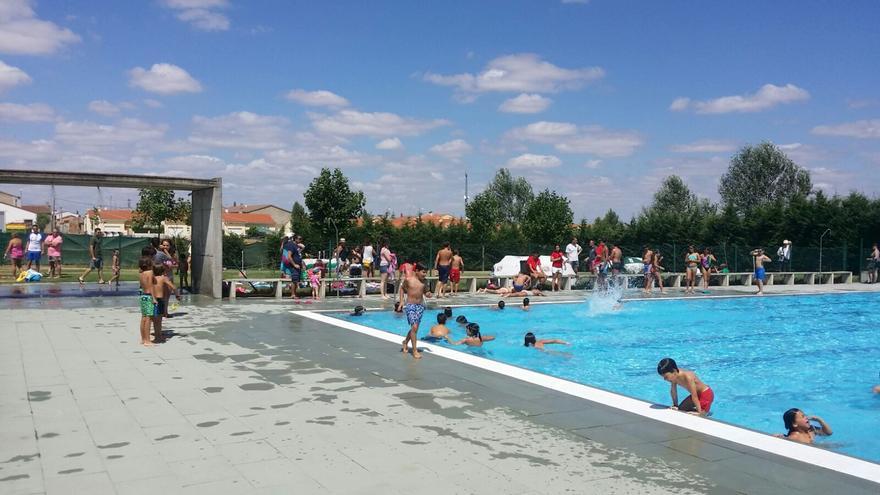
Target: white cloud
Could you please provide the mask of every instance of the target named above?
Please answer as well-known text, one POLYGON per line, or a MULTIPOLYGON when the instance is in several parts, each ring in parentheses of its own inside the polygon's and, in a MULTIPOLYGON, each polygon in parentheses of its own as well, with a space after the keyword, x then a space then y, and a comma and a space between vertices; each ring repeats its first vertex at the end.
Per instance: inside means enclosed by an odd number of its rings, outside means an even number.
POLYGON ((242 111, 211 118, 200 116, 193 117, 194 128, 188 142, 198 145, 213 148, 267 149, 282 148, 288 140, 285 137, 288 120, 282 117, 261 115, 246 111, 242 111))
POLYGON ((528 114, 539 113, 547 109, 552 102, 552 100, 537 94, 521 93, 519 96, 505 100, 499 107, 499 111, 510 113, 517 113, 528 114))
POLYGON ((92 100, 88 105, 89 110, 98 114, 106 116, 114 116, 120 112, 119 106, 115 105, 110 102, 106 100, 92 100))
POLYGON ((471 145, 462 139, 456 139, 444 143, 435 145, 429 148, 430 152, 452 160, 457 160, 466 154, 470 153, 473 149, 471 145))
POLYGON ((593 160, 589 160, 583 164, 584 167, 590 169, 598 169, 604 161, 597 159, 591 159, 593 160))
POLYGON ((19 85, 32 83, 32 79, 24 71, 17 67, 11 66, 0 60, 0 93, 19 85))
POLYGON ((131 146, 137 146, 143 148, 149 147, 153 143, 159 142, 164 136, 168 126, 161 124, 152 124, 135 119, 123 119, 115 123, 107 125, 90 122, 58 122, 55 127, 55 136, 58 141, 78 150, 99 151, 108 151, 123 146, 127 149, 131 146))
POLYGON ((309 91, 301 89, 292 89, 285 95, 286 99, 308 106, 344 107, 349 105, 348 100, 343 97, 329 91, 325 90, 309 91))
POLYGON ((201 84, 185 70, 178 66, 166 63, 156 63, 148 70, 138 67, 129 71, 130 79, 130 86, 139 87, 149 92, 161 94, 172 94, 186 92, 197 93, 202 91, 201 84))
POLYGON ((880 139, 880 119, 873 119, 869 120, 862 120, 834 125, 822 125, 814 127, 811 132, 817 135, 833 136, 850 137, 862 139, 880 139))
POLYGON ((670 151, 678 153, 722 153, 732 151, 736 149, 736 145, 733 143, 725 141, 709 140, 700 140, 690 143, 670 146, 670 151))
POLYGON ((153 99, 144 99, 143 101, 144 105, 145 105, 151 108, 161 108, 164 106, 160 101, 153 99))
POLYGON ((781 144, 777 145, 777 146, 780 150, 787 151, 796 150, 802 147, 803 145, 802 143, 796 142, 795 143, 781 144))
POLYGON ((810 95, 807 91, 792 84, 787 84, 783 86, 778 86, 771 84, 766 84, 753 94, 726 96, 715 99, 703 101, 694 101, 688 98, 676 98, 669 107, 671 111, 681 111, 692 109, 701 114, 720 114, 736 112, 742 113, 763 111, 781 104, 786 104, 809 99, 810 95))
POLYGON ((229 29, 230 25, 230 21, 221 11, 229 6, 228 0, 163 0, 162 4, 167 8, 174 10, 178 19, 182 21, 190 24, 197 29, 205 31, 224 31, 229 29))
POLYGON ((0 120, 7 121, 34 122, 49 122, 55 120, 55 113, 52 107, 46 104, 40 103, 28 104, 0 103, 0 120))
POLYGON ((396 150, 403 149, 403 145, 399 138, 395 137, 391 137, 393 138, 388 138, 381 141, 376 144, 374 148, 381 150, 396 150))
POLYGON ((0 53, 5 53, 19 55, 45 55, 54 53, 66 45, 78 42, 82 39, 68 29, 59 27, 55 23, 38 19, 31 5, 31 0, 3 0, 0 4, 0 53))
POLYGON ((611 131, 597 125, 579 126, 569 123, 540 121, 523 127, 515 128, 507 132, 505 138, 509 140, 532 142, 552 145, 558 152, 577 154, 592 154, 602 157, 621 157, 630 155, 644 143, 643 138, 637 133, 633 131, 611 131))
POLYGON ((541 155, 526 153, 510 159, 507 163, 507 167, 514 169, 541 169, 554 168, 561 165, 561 161, 558 157, 551 155, 541 155))
POLYGON ((880 106, 880 100, 876 99, 868 98, 866 99, 848 99, 847 104, 848 108, 853 109, 858 109, 867 108, 875 106, 880 106))
POLYGON ((315 129, 326 134, 341 136, 368 136, 373 137, 412 136, 421 134, 429 130, 442 126, 449 125, 448 121, 442 119, 426 120, 421 120, 405 117, 393 113, 379 112, 362 112, 354 110, 344 110, 330 115, 313 113, 308 115, 315 129))
POLYGON ((575 69, 562 68, 543 60, 535 54, 523 53, 503 56, 494 59, 478 74, 465 73, 452 75, 429 73, 423 75, 424 80, 434 84, 455 87, 465 100, 472 99, 475 94, 494 91, 499 92, 550 93, 579 88, 590 82, 604 77, 605 73, 601 67, 590 67, 575 69))

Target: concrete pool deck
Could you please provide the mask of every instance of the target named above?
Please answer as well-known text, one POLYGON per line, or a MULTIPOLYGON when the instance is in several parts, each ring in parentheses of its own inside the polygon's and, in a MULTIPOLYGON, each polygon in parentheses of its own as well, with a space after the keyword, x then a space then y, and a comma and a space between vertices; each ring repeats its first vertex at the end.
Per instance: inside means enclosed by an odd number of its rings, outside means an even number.
MULTIPOLYGON (((745 447, 431 355, 419 361, 401 355, 394 344, 291 314, 289 310, 389 306, 376 298, 333 300, 311 304, 241 298, 233 304, 202 300, 185 304, 165 326, 177 334, 166 344, 147 349, 137 345, 137 309, 126 299, 105 298, 88 305, 80 299, 55 306, 51 301, 0 300, 0 384, 0 493, 404 493, 870 493, 878 493, 876 484, 745 447)), ((875 290, 880 287, 857 284, 819 287, 773 287, 768 292, 832 292, 875 290)), ((458 296, 441 304, 491 304, 496 296, 458 296)), ((539 300, 584 299, 580 293, 550 296, 539 300)), ((713 295, 737 295, 743 291, 713 289, 713 295)))

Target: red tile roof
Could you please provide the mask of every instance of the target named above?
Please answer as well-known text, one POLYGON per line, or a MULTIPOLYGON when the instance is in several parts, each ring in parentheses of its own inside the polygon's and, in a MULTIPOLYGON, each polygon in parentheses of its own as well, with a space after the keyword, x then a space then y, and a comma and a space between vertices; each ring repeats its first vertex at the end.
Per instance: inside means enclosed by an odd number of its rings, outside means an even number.
POLYGON ((87 215, 91 217, 94 216, 98 216, 103 221, 110 221, 117 220, 130 221, 132 218, 133 210, 121 209, 116 210, 110 209, 102 209, 97 211, 93 210, 88 211, 87 215))
POLYGON ((24 205, 20 207, 20 208, 33 213, 38 214, 51 214, 51 207, 47 205, 24 205))
POLYGON ((263 225, 274 226, 275 222, 272 217, 266 214, 255 214, 231 212, 224 212, 222 215, 222 220, 227 223, 240 223, 258 225, 263 225))

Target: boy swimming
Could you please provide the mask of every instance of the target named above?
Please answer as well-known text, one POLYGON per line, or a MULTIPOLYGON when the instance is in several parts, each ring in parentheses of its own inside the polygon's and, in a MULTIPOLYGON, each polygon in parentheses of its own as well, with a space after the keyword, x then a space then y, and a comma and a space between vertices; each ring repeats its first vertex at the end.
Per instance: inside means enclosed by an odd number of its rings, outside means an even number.
POLYGON ((658 364, 657 371, 663 378, 671 384, 670 392, 672 400, 672 409, 699 415, 707 415, 714 399, 714 394, 711 388, 701 381, 693 371, 679 369, 675 361, 671 358, 664 358, 658 364), (690 392, 689 396, 679 405, 677 391, 678 385, 690 392))
POLYGON ((524 342, 524 347, 534 347, 535 349, 544 350, 544 345, 550 344, 571 345, 567 342, 562 340, 556 339, 545 339, 537 340, 535 335, 531 332, 525 333, 524 342))
POLYGON ((437 316, 437 324, 431 327, 429 335, 424 338, 424 340, 429 341, 437 341, 441 340, 445 338, 449 335, 450 331, 448 327, 445 324, 447 320, 447 317, 445 313, 439 313, 437 316))
POLYGON ((464 344, 470 346, 481 347, 484 342, 495 340, 495 337, 490 335, 486 336, 481 335, 478 323, 467 323, 466 331, 467 329, 467 337, 459 341, 453 341, 447 336, 446 338, 448 343, 452 345, 459 345, 464 344))
POLYGON ((810 444, 814 443, 816 435, 828 436, 832 435, 832 431, 829 425, 821 418, 817 416, 806 416, 800 409, 793 408, 786 411, 783 415, 783 421, 788 433, 779 436, 800 443, 810 444), (821 428, 816 428, 810 421, 815 421, 821 428))

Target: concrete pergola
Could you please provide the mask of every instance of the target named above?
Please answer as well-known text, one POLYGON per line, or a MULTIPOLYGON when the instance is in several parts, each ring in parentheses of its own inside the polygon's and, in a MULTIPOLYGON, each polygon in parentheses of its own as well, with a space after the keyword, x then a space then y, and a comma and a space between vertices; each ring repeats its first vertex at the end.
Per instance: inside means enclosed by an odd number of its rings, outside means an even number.
POLYGON ((122 174, 104 174, 25 170, 0 170, 0 183, 16 184, 119 188, 151 188, 192 191, 192 283, 194 292, 220 298, 222 294, 222 219, 221 178, 205 179, 181 178, 122 174))

